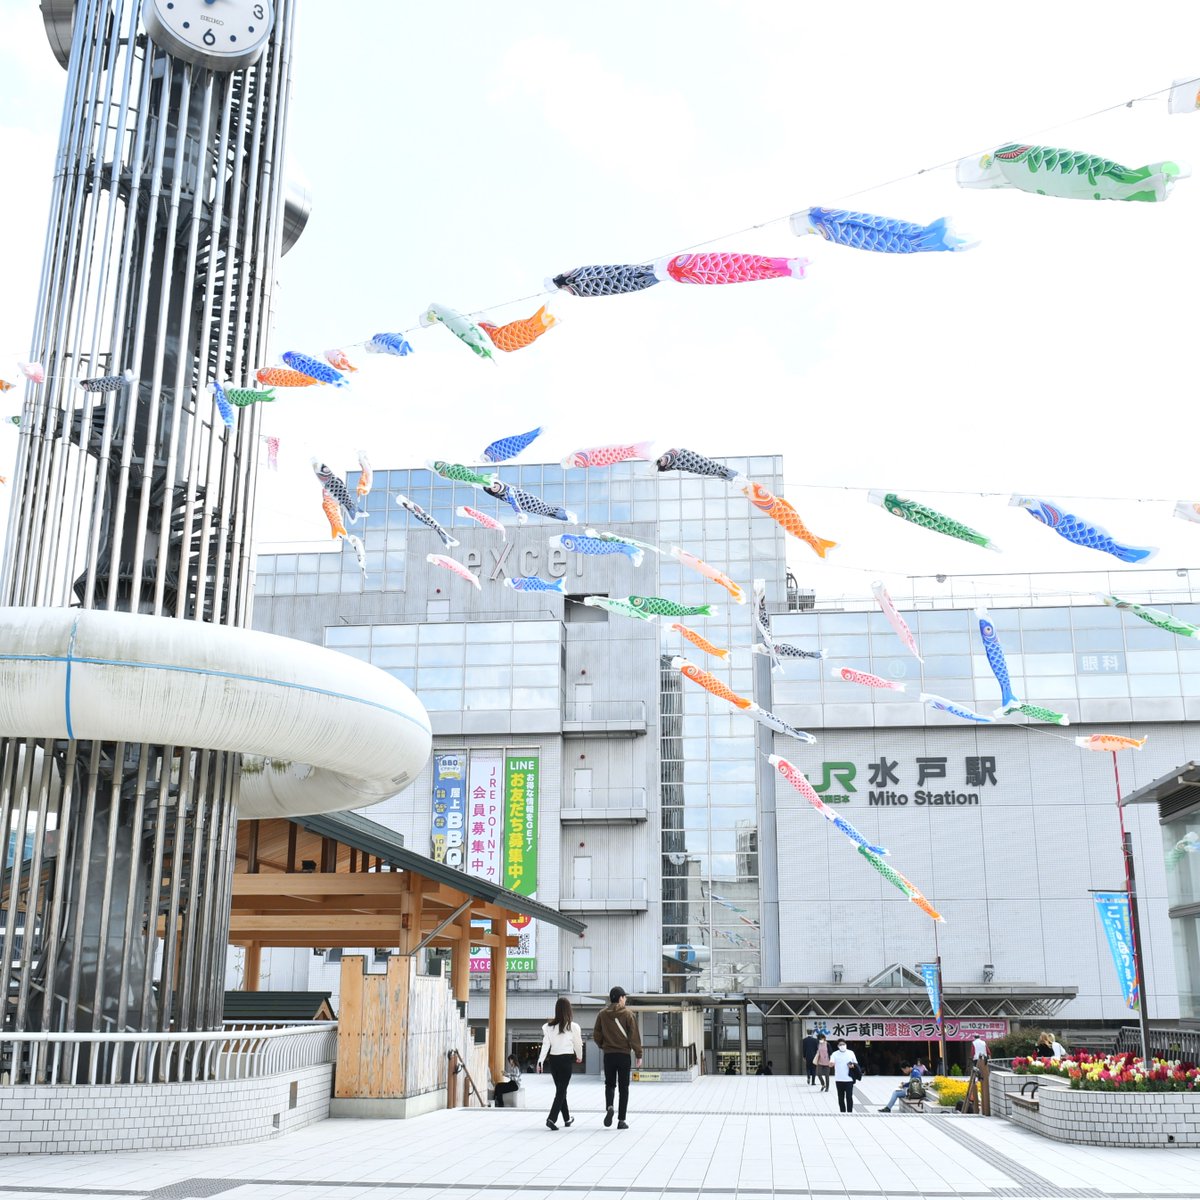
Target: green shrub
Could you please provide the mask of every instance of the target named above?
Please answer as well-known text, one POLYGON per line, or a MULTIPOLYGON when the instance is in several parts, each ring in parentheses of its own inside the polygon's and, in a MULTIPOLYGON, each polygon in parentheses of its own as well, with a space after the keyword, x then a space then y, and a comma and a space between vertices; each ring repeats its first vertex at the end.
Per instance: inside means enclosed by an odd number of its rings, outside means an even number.
POLYGON ((1034 1055, 1041 1030, 1037 1028, 1023 1028, 1011 1032, 1001 1037, 991 1039, 988 1043, 990 1057, 995 1058, 1010 1058, 1034 1055))
POLYGON ((957 1064, 952 1064, 949 1074, 954 1077, 961 1077, 963 1073, 961 1067, 957 1064))

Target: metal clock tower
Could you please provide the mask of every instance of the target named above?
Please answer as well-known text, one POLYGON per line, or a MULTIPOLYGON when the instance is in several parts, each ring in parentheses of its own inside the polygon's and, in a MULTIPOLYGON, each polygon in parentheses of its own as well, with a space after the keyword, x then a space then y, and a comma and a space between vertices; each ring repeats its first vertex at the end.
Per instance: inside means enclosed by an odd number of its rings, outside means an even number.
MULTIPOLYGON (((289 202, 283 171, 296 0, 41 0, 47 36, 68 77, 30 359, 43 362, 47 380, 26 393, 1 587, 0 604, 45 609, 97 609, 221 626, 249 626, 252 600, 251 540, 259 450, 258 405, 239 410, 235 429, 222 425, 207 386, 213 379, 244 386, 264 356, 278 258, 304 229, 307 202, 289 202), (127 376, 113 391, 85 391, 79 381, 100 376, 127 376)), ((0 1029, 91 1032, 213 1029, 221 1020, 240 755, 202 747, 80 740, 4 737, 0 751, 0 1029), (5 872, 5 846, 16 852, 5 872)))

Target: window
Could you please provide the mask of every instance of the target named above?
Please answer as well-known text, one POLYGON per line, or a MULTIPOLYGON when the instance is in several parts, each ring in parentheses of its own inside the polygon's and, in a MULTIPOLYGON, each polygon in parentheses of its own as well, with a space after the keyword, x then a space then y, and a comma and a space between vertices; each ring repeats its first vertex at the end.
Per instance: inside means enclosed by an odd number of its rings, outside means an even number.
POLYGON ((608 611, 602 608, 583 605, 584 596, 588 593, 566 594, 564 608, 564 620, 568 623, 607 623, 609 615, 608 611))

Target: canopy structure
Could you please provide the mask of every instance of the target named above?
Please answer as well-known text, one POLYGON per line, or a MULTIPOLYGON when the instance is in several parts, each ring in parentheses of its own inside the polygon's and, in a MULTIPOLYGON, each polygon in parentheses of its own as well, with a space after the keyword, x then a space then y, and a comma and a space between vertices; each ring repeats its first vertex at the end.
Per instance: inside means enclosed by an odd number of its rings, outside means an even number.
POLYGON ((451 976, 455 999, 464 1004, 468 997, 470 948, 475 945, 491 948, 489 1014, 491 1067, 497 1079, 503 1071, 507 955, 502 952, 518 940, 507 933, 510 920, 530 917, 573 933, 583 933, 586 925, 547 906, 404 848, 401 835, 356 813, 346 812, 299 817, 243 820, 238 822, 236 861, 231 892, 229 943, 246 947, 245 988, 257 990, 262 947, 373 947, 390 949, 409 957, 430 946, 451 948, 451 976))
MULTIPOLYGON (((747 991, 747 998, 769 1018, 801 1019, 929 1018, 929 997, 923 987, 875 987, 859 984, 797 983, 769 988, 757 988, 747 991)), ((1077 995, 1077 988, 1015 983, 991 984, 946 984, 943 989, 944 1011, 957 1018, 1035 1020, 1051 1017, 1077 995)))

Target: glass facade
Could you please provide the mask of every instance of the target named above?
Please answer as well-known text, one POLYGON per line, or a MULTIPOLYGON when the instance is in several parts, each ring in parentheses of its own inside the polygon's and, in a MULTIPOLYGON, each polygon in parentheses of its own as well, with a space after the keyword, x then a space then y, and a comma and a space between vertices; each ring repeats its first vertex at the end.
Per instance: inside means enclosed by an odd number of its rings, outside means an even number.
MULTIPOLYGON (((1030 702, 1200 696, 1200 640, 1172 637, 1111 607, 1092 605, 1069 608, 992 609, 988 611, 1005 652, 1015 693, 1030 702)), ((940 695, 989 711, 998 705, 998 690, 979 638, 978 621, 971 609, 907 611, 903 614, 922 650, 924 665, 907 652, 881 612, 839 612, 778 615, 771 620, 776 637, 807 650, 825 649, 827 660, 793 664, 774 684, 774 700, 781 705, 846 703, 864 699, 830 676, 830 667, 851 666, 906 684, 906 692, 873 691, 868 699, 875 704, 913 703, 919 690, 940 695)), ((1184 621, 1200 624, 1200 604, 1163 605, 1184 621)))
MULTIPOLYGON (((709 640, 733 651, 728 666, 694 649, 668 628, 663 630, 660 691, 661 864, 665 991, 739 992, 762 983, 761 897, 756 786, 756 726, 740 713, 713 698, 669 666, 672 655, 683 655, 745 697, 753 696, 754 659, 747 651, 752 639, 750 605, 739 605, 692 569, 665 557, 659 568, 663 595, 687 604, 720 603, 720 617, 685 621, 709 640)), ((772 607, 784 597, 784 535, 780 526, 757 513, 739 492, 685 477, 665 480, 660 490, 659 533, 662 546, 681 545, 737 582, 749 598, 754 578, 764 578, 772 607)), ((783 488, 777 459, 754 459, 745 469, 776 494, 783 488)))
POLYGON ((557 621, 498 621, 473 623, 448 622, 367 626, 332 626, 325 630, 325 645, 384 669, 412 689, 430 712, 489 710, 562 710, 561 627, 557 621))
POLYGON ((1163 821, 1162 828, 1167 884, 1167 892, 1180 1002, 1180 1015, 1182 1019, 1200 1020, 1200 804, 1193 809, 1163 821))

